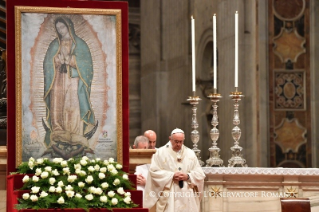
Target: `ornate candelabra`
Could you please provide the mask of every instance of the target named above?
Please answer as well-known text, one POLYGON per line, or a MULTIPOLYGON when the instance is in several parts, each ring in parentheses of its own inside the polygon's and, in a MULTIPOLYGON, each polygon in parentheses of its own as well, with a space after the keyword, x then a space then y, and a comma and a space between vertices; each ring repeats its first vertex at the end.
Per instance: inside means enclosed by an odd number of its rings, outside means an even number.
POLYGON ((213 127, 210 131, 210 135, 212 142, 213 140, 212 147, 209 148, 210 153, 210 157, 207 161, 206 159, 206 165, 207 167, 214 166, 219 166, 219 167, 223 166, 223 160, 221 159, 219 154, 220 148, 217 147, 217 141, 219 137, 219 131, 217 128, 218 123, 219 125, 218 119, 217 107, 218 108, 217 102, 223 97, 215 92, 214 93, 209 95, 208 97, 213 103, 212 108, 213 106, 213 115, 211 123, 213 127))
POLYGON ((232 130, 232 136, 235 142, 234 141, 234 146, 230 148, 232 151, 232 156, 228 161, 228 167, 235 167, 236 165, 240 165, 243 167, 247 167, 246 160, 242 157, 242 153, 241 152, 243 148, 239 146, 239 142, 238 142, 241 136, 241 131, 239 127, 238 126, 240 123, 238 108, 239 108, 239 102, 244 95, 242 95, 242 92, 238 92, 237 87, 235 92, 231 92, 231 94, 230 96, 234 102, 234 111, 233 124, 235 125, 232 130))
POLYGON ((191 126, 193 130, 192 130, 191 134, 191 138, 193 145, 193 149, 192 149, 195 153, 198 159, 200 166, 203 166, 204 164, 203 160, 202 162, 201 159, 200 154, 201 150, 196 147, 198 146, 197 144, 199 141, 200 136, 198 130, 197 132, 198 124, 196 116, 197 106, 199 102, 199 100, 201 100, 197 95, 196 97, 194 92, 194 95, 189 97, 187 100, 192 106, 192 119, 191 126))

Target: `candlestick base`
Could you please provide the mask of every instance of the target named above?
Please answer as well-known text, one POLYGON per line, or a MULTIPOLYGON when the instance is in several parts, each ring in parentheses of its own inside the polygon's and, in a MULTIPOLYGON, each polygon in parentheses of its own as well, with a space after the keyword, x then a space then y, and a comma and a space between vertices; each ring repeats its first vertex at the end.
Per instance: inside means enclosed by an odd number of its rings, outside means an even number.
POLYGON ((242 157, 242 153, 241 152, 243 148, 238 145, 235 145, 229 149, 233 150, 232 151, 232 156, 228 161, 228 167, 234 167, 240 165, 243 167, 247 167, 246 160, 242 157))
POLYGON ((200 153, 202 151, 197 148, 197 144, 199 141, 200 136, 198 130, 197 132, 198 124, 196 116, 197 106, 200 100, 201 100, 197 95, 196 97, 194 93, 194 96, 188 96, 190 97, 186 100, 192 105, 192 119, 191 126, 193 130, 192 129, 191 135, 191 139, 193 143, 193 150, 197 158, 200 165, 200 166, 204 166, 204 162, 201 160, 200 153))
POLYGON ((223 160, 221 159, 219 154, 220 148, 217 147, 217 146, 213 146, 209 148, 210 153, 210 157, 207 161, 206 159, 206 167, 223 167, 223 160))
POLYGON ((201 167, 205 165, 205 164, 201 159, 200 154, 201 150, 195 147, 191 150, 193 150, 196 156, 201 167))

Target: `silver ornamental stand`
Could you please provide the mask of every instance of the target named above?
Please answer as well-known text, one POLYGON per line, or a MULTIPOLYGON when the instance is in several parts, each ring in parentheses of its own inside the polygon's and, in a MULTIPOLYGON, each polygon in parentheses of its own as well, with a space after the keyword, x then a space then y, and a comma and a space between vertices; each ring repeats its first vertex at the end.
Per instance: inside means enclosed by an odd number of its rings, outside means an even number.
POLYGON ((239 102, 244 95, 242 95, 242 92, 238 92, 236 86, 236 90, 235 92, 231 92, 231 95, 230 96, 234 102, 234 111, 233 124, 235 125, 232 130, 232 136, 235 142, 234 141, 234 146, 230 148, 232 152, 232 156, 228 161, 228 167, 235 167, 236 165, 240 165, 243 167, 247 167, 246 160, 242 157, 242 153, 241 152, 243 148, 239 146, 239 142, 238 142, 241 136, 241 131, 239 127, 238 126, 240 123, 238 108, 239 108, 239 102))
POLYGON ((215 166, 219 166, 219 167, 223 166, 223 161, 220 157, 219 152, 220 152, 220 148, 217 147, 217 141, 219 137, 219 131, 217 128, 218 123, 219 125, 218 119, 218 115, 217 110, 218 106, 217 104, 222 97, 221 95, 214 92, 214 93, 209 95, 208 97, 213 103, 212 108, 213 106, 213 115, 211 123, 213 127, 210 132, 210 136, 213 142, 212 145, 213 146, 209 148, 210 153, 210 157, 207 161, 206 159, 206 166, 208 167, 215 166))
POLYGON ((193 143, 193 149, 192 149, 195 153, 198 159, 200 166, 203 166, 204 164, 203 160, 202 162, 201 159, 200 154, 201 150, 196 147, 198 146, 197 144, 199 141, 200 136, 198 130, 197 132, 198 124, 196 116, 197 106, 199 102, 200 98, 194 94, 193 96, 188 96, 190 97, 186 100, 192 105, 192 119, 191 126, 193 130, 192 129, 191 135, 191 139, 193 143))

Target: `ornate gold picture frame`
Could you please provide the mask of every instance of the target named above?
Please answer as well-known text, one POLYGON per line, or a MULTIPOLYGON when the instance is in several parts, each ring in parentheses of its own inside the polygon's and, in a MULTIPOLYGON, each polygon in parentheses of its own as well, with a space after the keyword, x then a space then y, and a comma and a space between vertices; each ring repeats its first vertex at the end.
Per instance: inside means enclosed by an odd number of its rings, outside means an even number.
POLYGON ((16 103, 16 166, 32 157, 36 159, 41 157, 52 158, 60 157, 67 159, 86 155, 91 158, 107 159, 112 157, 120 163, 123 162, 122 148, 123 143, 122 82, 122 68, 121 9, 68 8, 15 6, 15 54, 16 60, 15 81, 16 103))

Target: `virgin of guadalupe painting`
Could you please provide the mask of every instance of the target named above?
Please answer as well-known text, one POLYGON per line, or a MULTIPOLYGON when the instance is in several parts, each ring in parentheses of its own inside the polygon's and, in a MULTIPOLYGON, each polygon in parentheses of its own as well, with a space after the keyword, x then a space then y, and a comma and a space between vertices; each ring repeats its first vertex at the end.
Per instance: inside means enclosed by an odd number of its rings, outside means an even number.
POLYGON ((21 74, 21 99, 17 101, 21 103, 21 139, 21 145, 18 145, 17 150, 21 149, 21 160, 26 161, 31 157, 38 158, 42 157, 51 158, 60 157, 66 159, 84 156, 105 159, 112 157, 117 159, 117 149, 121 128, 118 119, 121 114, 119 109, 120 83, 119 66, 118 61, 119 55, 115 52, 119 52, 117 19, 117 15, 74 14, 21 13, 21 71, 17 74, 21 74))
POLYGON ((50 44, 47 50, 43 63, 44 85, 44 99, 46 107, 46 117, 43 125, 46 132, 45 139, 45 144, 51 147, 42 155, 50 154, 59 155, 67 159, 75 156, 82 152, 84 154, 87 152, 93 153, 92 149, 88 147, 88 141, 94 134, 99 123, 95 121, 94 112, 90 101, 91 87, 94 72, 92 58, 89 47, 84 40, 77 36, 74 30, 73 22, 68 17, 60 17, 55 19, 54 24, 57 36, 50 44))

